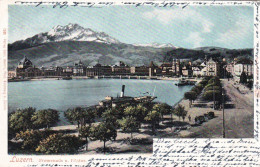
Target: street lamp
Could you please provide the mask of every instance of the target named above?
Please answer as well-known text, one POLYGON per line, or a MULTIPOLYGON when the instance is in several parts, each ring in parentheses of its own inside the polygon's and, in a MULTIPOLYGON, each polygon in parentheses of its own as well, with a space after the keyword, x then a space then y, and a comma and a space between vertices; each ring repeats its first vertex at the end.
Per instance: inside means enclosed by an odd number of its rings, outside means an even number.
POLYGON ((213 91, 213 108, 215 111, 215 88, 214 88, 216 80, 215 79, 214 77, 213 91))
POLYGON ((224 87, 222 90, 222 102, 223 116, 223 138, 225 138, 225 123, 224 110, 224 87))

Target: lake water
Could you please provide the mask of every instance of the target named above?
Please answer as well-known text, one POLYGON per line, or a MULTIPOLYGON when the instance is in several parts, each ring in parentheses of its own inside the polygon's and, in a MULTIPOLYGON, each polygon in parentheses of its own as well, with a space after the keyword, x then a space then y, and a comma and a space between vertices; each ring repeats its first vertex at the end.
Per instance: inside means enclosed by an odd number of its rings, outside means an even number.
POLYGON ((57 80, 35 81, 16 82, 12 82, 8 83, 8 108, 9 112, 17 109, 18 108, 35 107, 37 110, 50 108, 55 109, 60 111, 64 111, 70 108, 78 106, 88 106, 97 104, 107 96, 114 96, 120 95, 122 85, 126 85, 125 90, 125 96, 133 96, 154 95, 158 98, 154 101, 164 102, 173 105, 183 98, 184 93, 190 90, 192 86, 188 86, 178 87, 174 85, 175 81, 154 80, 122 79, 83 79, 81 80, 57 80))

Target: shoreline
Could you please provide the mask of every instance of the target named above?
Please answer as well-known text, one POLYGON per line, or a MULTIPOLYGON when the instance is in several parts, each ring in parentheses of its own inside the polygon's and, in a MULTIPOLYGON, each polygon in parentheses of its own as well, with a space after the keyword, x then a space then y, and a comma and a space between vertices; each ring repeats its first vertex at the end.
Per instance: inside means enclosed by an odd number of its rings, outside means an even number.
MULTIPOLYGON (((177 81, 183 78, 190 81, 197 81, 201 80, 200 78, 192 77, 193 78, 179 77, 157 77, 141 76, 143 77, 135 76, 109 76, 102 78, 104 77, 95 77, 79 76, 75 76, 70 80, 78 80, 83 79, 81 80, 93 79, 97 80, 102 79, 122 79, 139 80, 162 80, 173 81, 177 81)), ((42 77, 44 78, 37 78, 19 79, 8 79, 8 82, 15 82, 32 81, 40 81, 57 80, 66 80, 59 77, 54 77, 48 78, 42 77)))

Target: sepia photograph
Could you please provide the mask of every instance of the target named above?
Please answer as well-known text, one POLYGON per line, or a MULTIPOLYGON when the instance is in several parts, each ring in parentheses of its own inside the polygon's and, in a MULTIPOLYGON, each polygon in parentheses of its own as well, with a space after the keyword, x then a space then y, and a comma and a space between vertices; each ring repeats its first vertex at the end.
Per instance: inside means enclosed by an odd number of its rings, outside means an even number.
POLYGON ((180 6, 166 7, 120 5, 97 7, 67 7, 48 5, 17 5, 13 4, 8 6, 8 154, 23 155, 45 155, 78 154, 82 155, 107 154, 153 154, 153 139, 164 138, 184 138, 237 139, 254 137, 254 6, 188 6, 184 8, 180 6))

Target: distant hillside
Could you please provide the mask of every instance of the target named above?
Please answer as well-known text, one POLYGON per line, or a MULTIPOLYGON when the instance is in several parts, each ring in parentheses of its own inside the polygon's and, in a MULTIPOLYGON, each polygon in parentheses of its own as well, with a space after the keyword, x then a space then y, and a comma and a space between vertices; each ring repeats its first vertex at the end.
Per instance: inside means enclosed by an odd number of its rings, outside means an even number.
POLYGON ((169 48, 157 48, 136 46, 122 43, 118 44, 110 44, 97 42, 75 41, 63 41, 61 42, 52 42, 48 43, 40 44, 36 46, 24 49, 16 50, 10 50, 8 53, 8 61, 9 69, 14 69, 19 61, 25 55, 37 66, 62 66, 73 65, 73 63, 80 60, 87 65, 94 65, 98 62, 105 65, 106 64, 111 65, 115 64, 120 61, 124 61, 127 65, 148 65, 150 61, 154 61, 155 63, 159 63, 163 61, 166 52, 170 50, 169 48))
POLYGON ((253 49, 230 49, 215 47, 200 47, 202 48, 190 49, 180 48, 174 49, 166 53, 165 61, 171 61, 174 59, 190 59, 195 60, 200 59, 204 59, 206 54, 208 57, 212 57, 221 58, 219 59, 225 58, 229 61, 230 61, 237 57, 247 57, 251 59, 253 59, 253 49))

